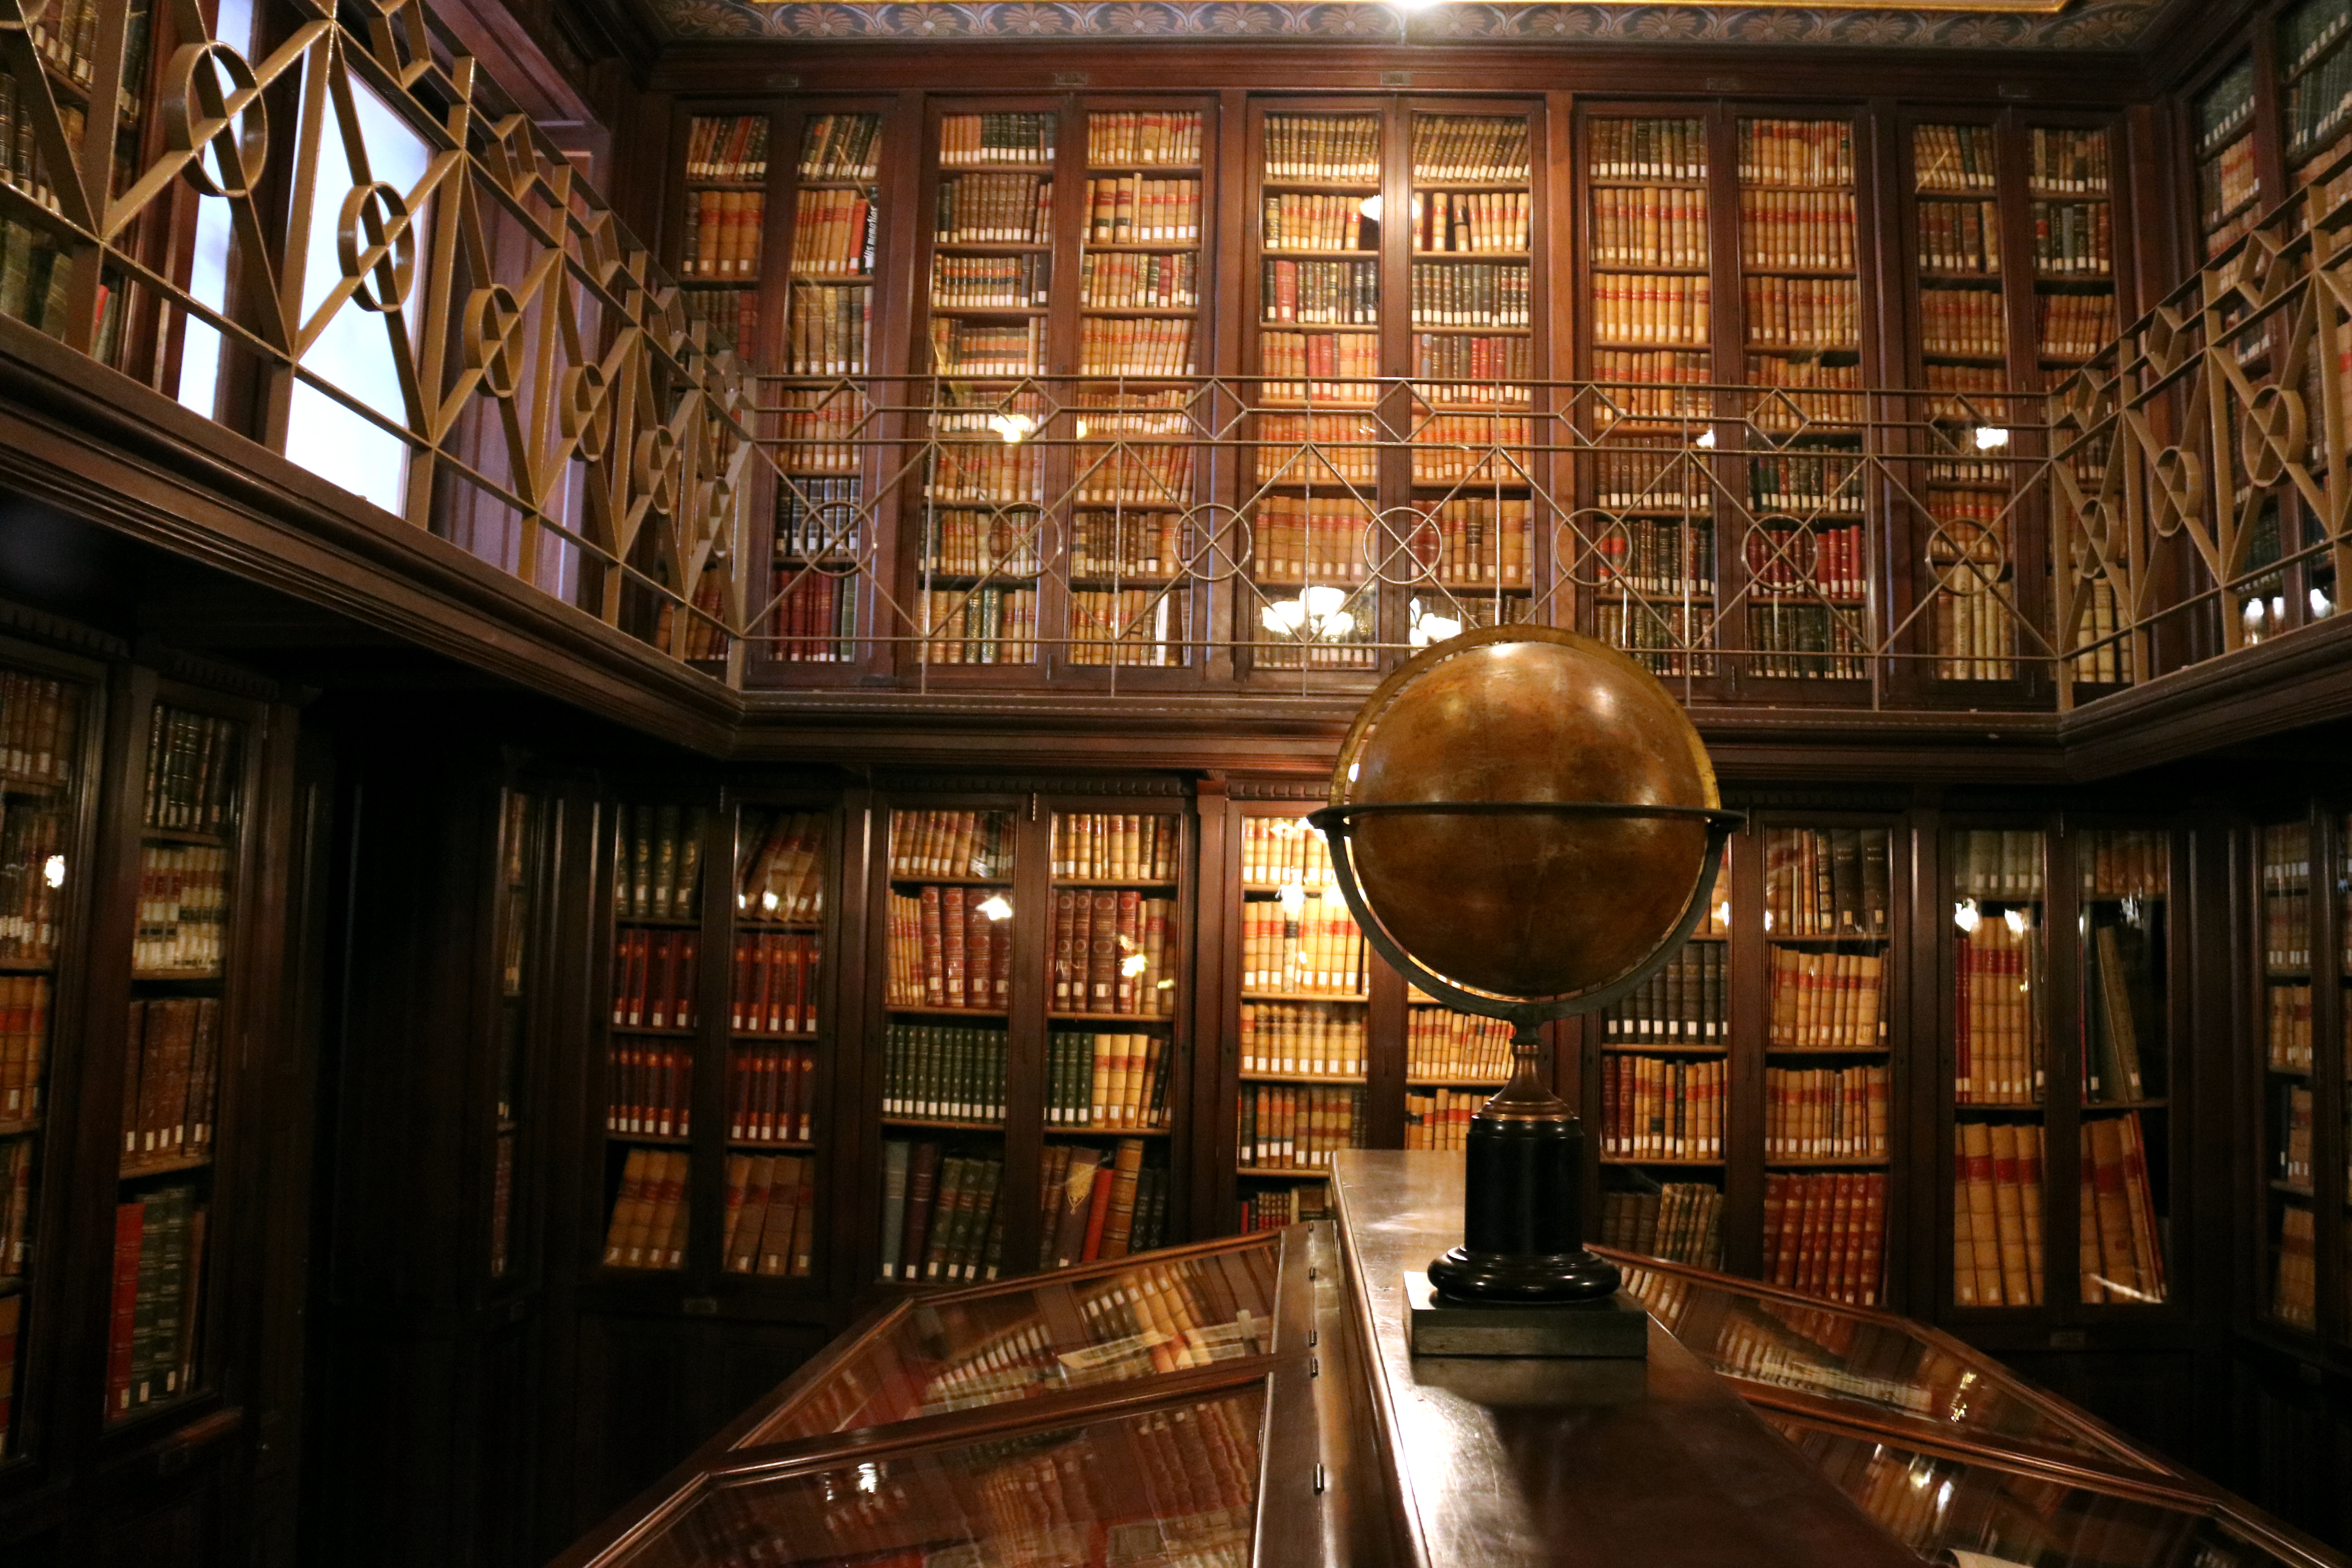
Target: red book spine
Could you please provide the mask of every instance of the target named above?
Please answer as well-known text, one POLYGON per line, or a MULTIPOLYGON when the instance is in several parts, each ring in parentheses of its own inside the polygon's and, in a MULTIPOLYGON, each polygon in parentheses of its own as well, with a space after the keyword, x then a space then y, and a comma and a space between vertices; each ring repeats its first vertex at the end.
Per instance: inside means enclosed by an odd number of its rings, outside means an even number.
POLYGON ((107 1404, 110 1413, 127 1410, 131 1384, 139 1268, 143 1230, 143 1204, 135 1202, 117 1206, 110 1326, 107 1404))
POLYGON ((1116 1176, 1115 1166, 1107 1161, 1095 1171, 1081 1260, 1091 1261, 1098 1259, 1111 1205, 1111 1196, 1116 1176))

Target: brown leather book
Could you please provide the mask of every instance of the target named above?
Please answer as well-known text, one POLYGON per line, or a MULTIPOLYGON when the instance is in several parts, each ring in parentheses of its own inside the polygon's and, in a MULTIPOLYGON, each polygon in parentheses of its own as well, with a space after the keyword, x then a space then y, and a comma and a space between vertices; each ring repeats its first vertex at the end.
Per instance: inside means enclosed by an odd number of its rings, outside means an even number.
POLYGON ((910 1154, 898 1279, 909 1281, 919 1278, 936 1200, 940 1175, 941 1149, 938 1143, 927 1142, 916 1144, 910 1154))
POLYGON ((1133 1227, 1137 1193, 1144 1152, 1143 1139, 1122 1139, 1118 1146, 1109 1209, 1097 1256, 1107 1258, 1124 1257, 1128 1253, 1133 1227))
POLYGON ((1107 1014, 1115 1010, 1118 963, 1118 893, 1106 889, 1092 895, 1088 1011, 1107 1014))

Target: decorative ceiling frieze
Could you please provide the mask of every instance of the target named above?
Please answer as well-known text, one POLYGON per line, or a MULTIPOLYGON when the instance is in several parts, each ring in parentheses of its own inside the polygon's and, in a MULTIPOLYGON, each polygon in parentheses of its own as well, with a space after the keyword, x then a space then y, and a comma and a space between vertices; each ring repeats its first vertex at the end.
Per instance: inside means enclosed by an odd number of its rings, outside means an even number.
POLYGON ((753 5, 746 0, 645 0, 670 36, 682 39, 763 37, 801 41, 1130 39, 1150 41, 1213 40, 1599 43, 1790 46, 1870 48, 2124 50, 2137 47, 2171 0, 1999 0, 1966 5, 1923 0, 1850 0, 1839 5, 1611 4, 1568 0, 1503 4, 1460 0, 1408 12, 1382 0, 987 0, 962 4, 923 0, 793 0, 753 5))

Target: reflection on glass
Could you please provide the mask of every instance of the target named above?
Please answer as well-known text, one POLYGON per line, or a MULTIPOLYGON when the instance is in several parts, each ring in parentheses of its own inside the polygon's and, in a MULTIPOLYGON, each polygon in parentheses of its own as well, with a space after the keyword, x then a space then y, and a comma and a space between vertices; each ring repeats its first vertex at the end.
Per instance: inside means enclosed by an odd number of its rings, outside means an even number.
POLYGON ((2167 937, 2169 840, 2160 832, 2100 830, 2087 833, 2079 854, 2083 1090, 2085 1106, 2122 1110, 2085 1116, 2081 1131, 2080 1261, 2084 1300, 2121 1305, 2160 1303, 2166 1297, 2164 1241, 2169 1207, 2167 1144, 2168 1079, 2167 937))
POLYGON ((2021 1442, 2136 1465, 2133 1456, 2071 1426, 2026 1398, 1991 1363, 1933 1340, 1911 1324, 1855 1314, 1837 1307, 1789 1302, 1724 1277, 1633 1268, 1626 1270, 1626 1286, 1685 1346, 1722 1374, 1747 1383, 1783 1388, 1868 1411, 1927 1420, 1984 1440, 2021 1442))
POLYGON ((756 1563, 767 1568, 812 1563, 1085 1564, 1241 1568, 1252 1559, 1265 1392, 1254 1386, 1183 1405, 1022 1436, 985 1438, 957 1447, 860 1461, 784 1477, 736 1479, 709 1492, 630 1559, 635 1568, 684 1568, 719 1563, 756 1563))
POLYGON ((2284 1561, 2202 1513, 1955 1459, 1929 1456, 1775 1415, 1771 1420, 1831 1480, 1913 1550, 1931 1558, 1940 1552, 1970 1553, 1986 1568, 2047 1563, 2085 1568, 2179 1563, 2207 1568, 2258 1568, 2284 1561))
POLYGON ((807 1396, 747 1436, 745 1447, 830 1432, 866 1428, 956 1410, 1006 1403, 1087 1385, 1125 1381, 1273 1350, 1271 1315, 1276 1286, 1277 1244, 1270 1238, 1263 1245, 1135 1267, 1089 1279, 1015 1287, 971 1300, 919 1304, 886 1337, 858 1350, 807 1396))

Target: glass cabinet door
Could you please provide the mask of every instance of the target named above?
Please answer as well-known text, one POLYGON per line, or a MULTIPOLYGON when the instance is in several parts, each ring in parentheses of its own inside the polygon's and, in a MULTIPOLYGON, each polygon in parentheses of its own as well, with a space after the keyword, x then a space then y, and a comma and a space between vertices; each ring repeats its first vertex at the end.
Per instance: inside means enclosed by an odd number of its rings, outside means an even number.
POLYGON ((2263 1117, 2266 1260, 2263 1303, 2266 1314, 2283 1324, 2309 1331, 2316 1327, 2316 1273, 2312 1131, 2314 1048, 2311 960, 2310 833, 2308 823, 2286 823, 2261 829, 2261 973, 2268 1019, 2263 1117))
POLYGON ((995 1278, 1003 1267, 1008 1214, 999 1200, 1003 1176, 1013 923, 1015 818, 1010 810, 919 808, 895 811, 890 820, 883 1094, 883 1198, 878 1252, 880 1279, 914 1282, 971 1282, 995 1278))
POLYGON ((240 822, 245 725, 231 719, 158 702, 152 712, 139 847, 139 905, 134 936, 112 1275, 116 1330, 110 1341, 107 1390, 108 1418, 117 1419, 185 1396, 197 1378, 207 1228, 215 1197, 213 1162, 235 852, 240 822))
POLYGON ((50 1024, 65 957, 59 946, 69 899, 78 895, 84 868, 73 862, 84 795, 84 723, 95 704, 82 684, 25 672, 0 670, 0 1462, 21 1451, 14 1419, 22 1375, 47 1341, 47 1325, 30 1321, 26 1306, 37 1270, 54 1256, 34 1233, 37 1205, 47 1175, 45 1126, 51 1074, 50 1024))
POLYGON ((734 947, 729 993, 726 1210, 721 1246, 725 1273, 803 1279, 811 1276, 817 1254, 820 1056, 833 1024, 821 1006, 824 903, 832 839, 824 816, 814 812, 747 808, 737 824, 734 947))
POLYGON ((2079 1272, 2082 1299, 2086 1304, 2154 1305, 2166 1300, 2168 1202, 2169 1057, 2168 989, 2168 835, 2158 832, 2094 830, 2078 848, 2081 1038, 2082 1043, 2079 1272))
POLYGON ((2043 1233, 2048 1038, 2043 835, 2035 830, 1986 829, 1958 832, 1952 838, 1953 1118, 1953 1305, 1965 1308, 2040 1306, 2044 1293, 2043 1233))

